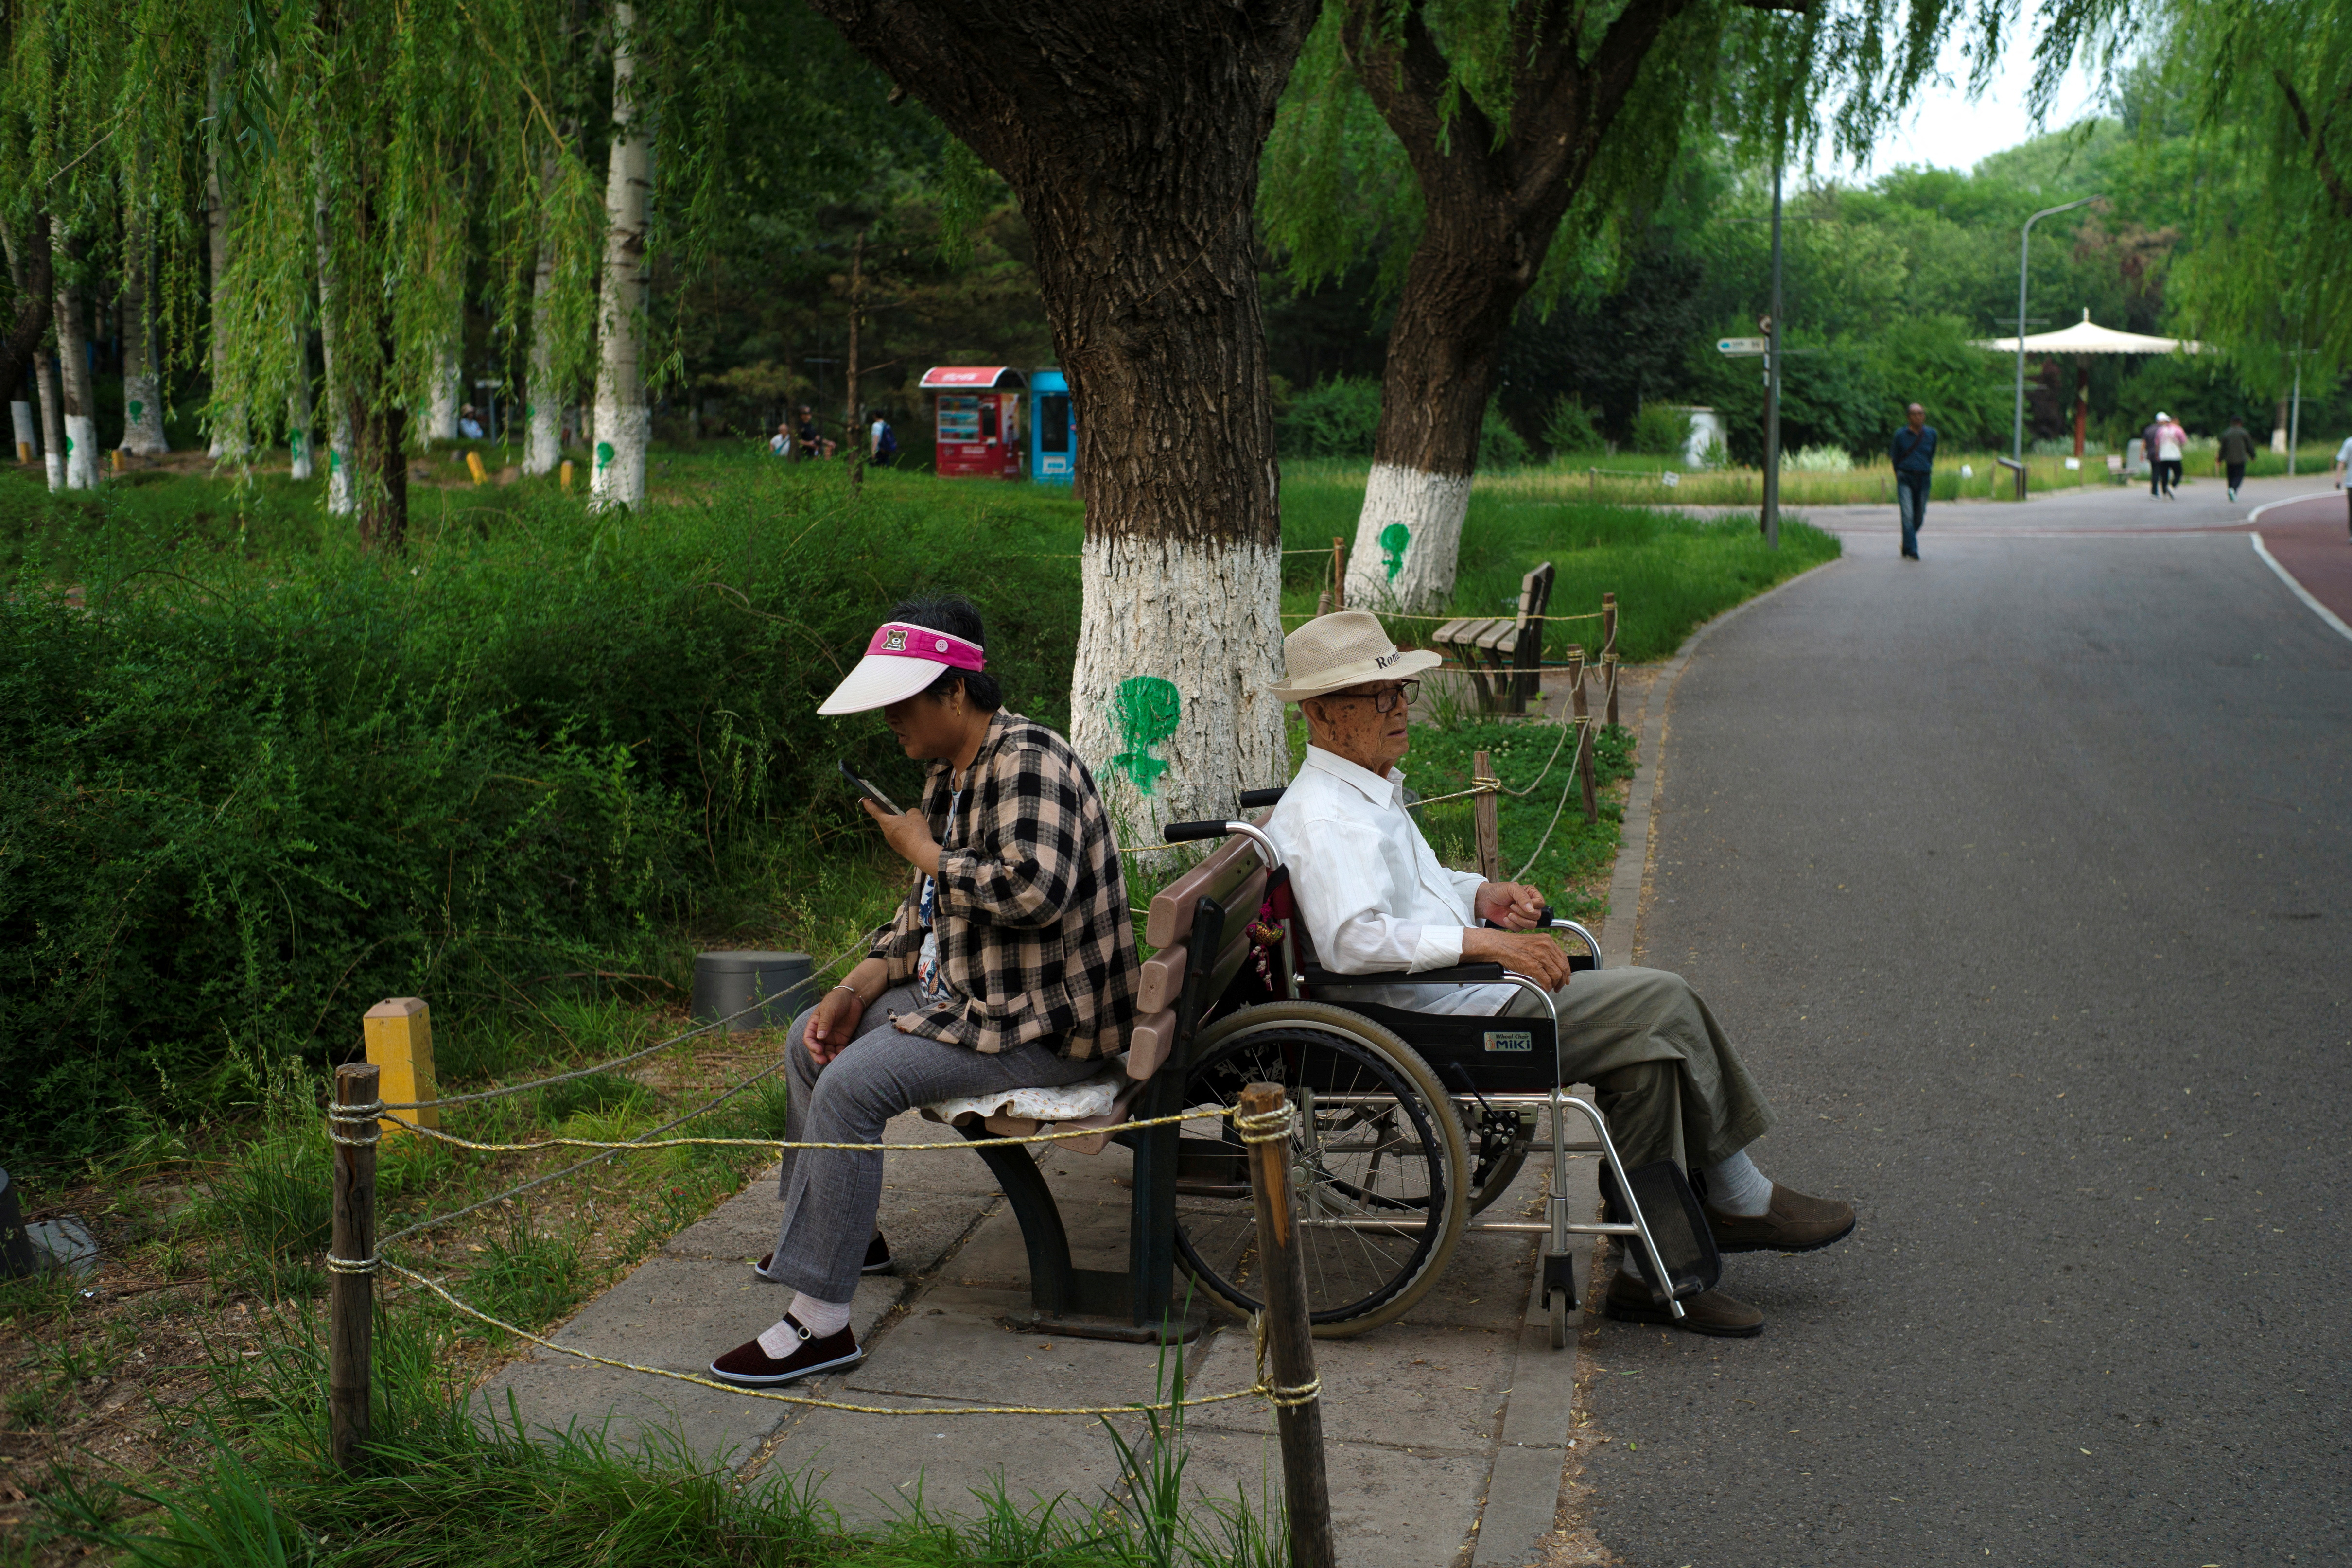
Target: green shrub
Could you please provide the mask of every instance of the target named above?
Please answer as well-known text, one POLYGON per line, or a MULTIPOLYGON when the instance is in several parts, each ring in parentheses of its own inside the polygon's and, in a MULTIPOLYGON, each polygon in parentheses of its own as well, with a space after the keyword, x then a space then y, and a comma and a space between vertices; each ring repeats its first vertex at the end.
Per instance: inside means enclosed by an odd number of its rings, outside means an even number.
POLYGON ((1283 458, 1370 458, 1381 412, 1381 384, 1376 378, 1340 377, 1330 378, 1290 398, 1277 424, 1277 448, 1283 458))
POLYGON ((1633 451, 1651 456, 1675 456, 1684 452, 1689 437, 1690 417, 1686 408, 1660 402, 1652 402, 1642 405, 1634 421, 1631 444, 1633 451))
POLYGON ((1595 452, 1604 449, 1605 442, 1597 425, 1579 399, 1563 394, 1555 402, 1547 418, 1542 434, 1542 440, 1552 455, 1595 452))
POLYGON ((689 503, 600 518, 547 487, 419 522, 405 555, 372 559, 266 489, 241 517, 215 484, 189 479, 177 514, 148 485, 51 508, 19 479, 0 480, 0 528, 24 563, 0 605, 0 1139, 58 1154, 97 1147, 114 1111, 139 1103, 192 1115, 225 1101, 224 1063, 348 1050, 357 1011, 383 995, 509 995, 498 978, 671 965, 665 942, 730 900, 791 900, 775 872, 806 861, 815 824, 853 824, 836 756, 908 798, 920 777, 871 717, 826 721, 814 711, 893 599, 911 591, 968 592, 989 622, 991 665, 1021 710, 1064 729, 1078 610, 1076 503, 913 476, 875 473, 854 500, 836 476, 748 467, 689 503), (273 534, 266 557, 248 559, 236 532, 249 521, 273 534))
POLYGON ((1477 462, 1480 471, 1525 467, 1532 459, 1532 452, 1527 442, 1501 414, 1497 403, 1491 399, 1482 419, 1477 462))

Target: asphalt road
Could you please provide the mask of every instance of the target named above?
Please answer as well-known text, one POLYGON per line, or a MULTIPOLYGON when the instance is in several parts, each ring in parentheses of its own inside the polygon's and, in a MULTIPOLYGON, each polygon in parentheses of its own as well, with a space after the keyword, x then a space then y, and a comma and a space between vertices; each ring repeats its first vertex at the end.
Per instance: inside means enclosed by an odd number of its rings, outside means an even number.
POLYGON ((1757 1568, 1769 1564, 2221 1564, 2352 1562, 2347 1213, 2352 1193, 2352 646, 2294 598, 2239 532, 1974 531, 1931 510, 1924 564, 1903 563, 1884 530, 1849 536, 1849 555, 1717 628, 1695 655, 1672 700, 1642 961, 1686 973, 1739 1040, 1782 1119, 1754 1152, 1768 1174, 1857 1205, 1858 1233, 1820 1255, 1730 1258, 1725 1286, 1769 1314, 1762 1339, 1730 1342, 1612 1324, 1600 1331, 1590 1407, 1607 1437, 1587 1472, 1598 1539, 1637 1568, 1757 1568))

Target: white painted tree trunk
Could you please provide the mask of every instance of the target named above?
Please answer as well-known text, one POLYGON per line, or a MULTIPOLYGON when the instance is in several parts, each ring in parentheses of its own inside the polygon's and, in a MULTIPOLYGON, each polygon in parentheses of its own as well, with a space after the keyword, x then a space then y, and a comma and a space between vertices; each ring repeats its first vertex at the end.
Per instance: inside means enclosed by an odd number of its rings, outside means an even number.
POLYGON ((33 453, 38 449, 39 440, 32 405, 21 400, 11 400, 10 406, 13 442, 19 450, 19 460, 28 460, 33 453))
POLYGON ((289 473, 292 479, 307 481, 314 476, 312 433, 314 416, 312 387, 310 370, 307 330, 299 319, 289 329, 292 376, 289 395, 288 434, 290 462, 289 473))
MULTIPOLYGON (((89 353, 79 289, 60 281, 54 294, 54 316, 61 384, 66 489, 92 490, 100 483, 99 445, 89 353)), ((61 263, 68 254, 61 227, 54 249, 61 263)))
MULTIPOLYGON (((210 277, 211 333, 209 357, 215 396, 226 379, 226 337, 223 319, 226 303, 222 291, 233 258, 231 218, 221 174, 217 147, 208 136, 206 149, 206 216, 211 269, 210 277)), ((207 453, 215 460, 242 460, 246 455, 245 420, 243 409, 215 408, 207 453)), ((220 111, 216 82, 210 97, 211 111, 216 121, 220 111)))
POLYGON ((133 211, 125 214, 125 263, 121 302, 121 348, 124 368, 124 429, 121 447, 133 456, 148 457, 167 454, 169 447, 164 430, 160 359, 149 304, 152 262, 144 215, 133 211))
POLYGON ((462 371, 461 356, 456 341, 446 341, 437 350, 422 442, 427 447, 435 441, 449 441, 457 438, 462 371))
POLYGON ((359 510, 352 476, 352 441, 348 391, 339 380, 336 343, 338 312, 333 280, 333 253, 331 242, 330 221, 321 173, 316 216, 322 380, 320 393, 325 401, 330 438, 326 508, 330 515, 352 516, 359 510))
POLYGON ((1228 817, 1239 809, 1235 789, 1286 783, 1291 772, 1281 702, 1264 689, 1281 674, 1280 547, 1117 536, 1087 540, 1082 553, 1082 623, 1072 687, 1071 743, 1087 763, 1124 844, 1152 843, 1165 821, 1228 817))
POLYGON ((1460 540, 1472 485, 1471 476, 1434 474, 1378 462, 1370 470, 1356 537, 1350 552, 1345 588, 1346 606, 1421 615, 1441 613, 1453 593, 1460 540))
POLYGON ((614 98, 606 202, 608 226, 604 258, 598 338, 599 355, 590 498, 593 509, 641 505, 645 496, 646 459, 651 416, 645 399, 642 357, 647 289, 645 264, 651 153, 634 95, 633 5, 614 4, 614 98))
POLYGON ((554 289, 554 258, 551 247, 542 244, 534 278, 531 331, 525 394, 526 445, 521 471, 530 477, 553 472, 561 459, 562 391, 554 382, 555 348, 549 303, 554 289))
POLYGON ((43 449, 47 488, 52 493, 64 489, 67 483, 67 451, 62 397, 58 385, 56 363, 47 347, 37 354, 37 394, 39 401, 43 449))

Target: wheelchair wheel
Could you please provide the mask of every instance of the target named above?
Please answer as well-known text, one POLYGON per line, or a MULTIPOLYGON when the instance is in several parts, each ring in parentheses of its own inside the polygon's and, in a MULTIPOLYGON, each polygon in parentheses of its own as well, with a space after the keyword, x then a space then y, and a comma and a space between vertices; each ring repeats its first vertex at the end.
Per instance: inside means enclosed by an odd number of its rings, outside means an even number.
MULTIPOLYGON (((1345 1337, 1402 1317, 1433 1285, 1462 1237, 1468 1215, 1468 1157, 1459 1118, 1428 1065, 1390 1030, 1358 1015, 1323 1003, 1283 1002, 1238 1010, 1202 1031, 1185 1088, 1185 1103, 1234 1103, 1246 1083, 1280 1083, 1302 1115, 1289 1149, 1310 1321, 1318 1337, 1345 1337)), ((1187 1134, 1180 1143, 1176 1244, 1186 1270, 1227 1309, 1246 1315, 1263 1305, 1256 1285, 1255 1214, 1237 1136, 1227 1122, 1215 1141, 1187 1134)))
POLYGON ((1469 1213, 1474 1215, 1483 1213, 1512 1184, 1522 1169, 1538 1121, 1535 1110, 1522 1109, 1482 1112, 1475 1100, 1460 1100, 1455 1102, 1465 1127, 1465 1141, 1471 1158, 1469 1213))

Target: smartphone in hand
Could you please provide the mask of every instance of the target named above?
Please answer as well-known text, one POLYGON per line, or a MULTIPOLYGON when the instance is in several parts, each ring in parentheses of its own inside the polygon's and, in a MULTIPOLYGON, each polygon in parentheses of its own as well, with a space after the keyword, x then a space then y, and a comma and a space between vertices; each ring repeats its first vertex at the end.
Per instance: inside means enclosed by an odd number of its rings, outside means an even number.
POLYGON ((904 815, 891 799, 875 785, 850 769, 845 762, 837 761, 837 766, 841 773, 857 792, 882 810, 893 816, 904 815))

